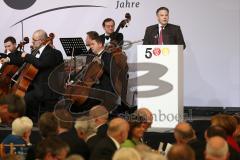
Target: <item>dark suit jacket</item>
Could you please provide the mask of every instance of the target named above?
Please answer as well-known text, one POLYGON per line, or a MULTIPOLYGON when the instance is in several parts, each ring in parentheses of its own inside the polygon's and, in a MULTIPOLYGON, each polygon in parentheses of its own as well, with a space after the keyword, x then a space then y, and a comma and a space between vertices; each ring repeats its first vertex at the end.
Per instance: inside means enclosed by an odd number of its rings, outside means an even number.
POLYGON ((24 62, 24 61, 21 57, 22 52, 20 51, 17 51, 10 53, 7 55, 10 59, 10 63, 8 64, 11 64, 16 65, 20 67, 24 62))
POLYGON ((74 154, 79 154, 83 157, 84 157, 85 160, 88 160, 89 156, 89 150, 87 145, 84 140, 80 139, 77 134, 75 129, 74 128, 69 131, 62 133, 58 135, 61 139, 69 145, 70 149, 69 155, 74 154))
POLYGON ((103 63, 103 69, 104 71, 100 79, 98 80, 100 81, 99 84, 96 84, 92 87, 95 88, 100 89, 114 93, 114 89, 111 79, 110 75, 111 77, 111 70, 114 70, 115 65, 114 60, 111 65, 112 55, 110 53, 104 52, 103 51, 101 58, 101 59, 103 63))
MULTIPOLYGON (((27 54, 25 58, 25 60, 26 62, 31 64, 37 68, 38 70, 38 72, 31 84, 33 90, 39 90, 37 91, 39 95, 38 97, 44 100, 53 98, 54 99, 56 95, 49 89, 48 84, 48 78, 50 74, 55 68, 57 66, 62 63, 63 63, 63 57, 61 52, 49 46, 46 46, 39 58, 37 58, 34 56, 30 54, 27 54)), ((32 89, 31 88, 30 87, 28 91, 32 89)))
MULTIPOLYGON (((185 50, 186 47, 183 36, 181 31, 180 26, 175 25, 171 24, 167 24, 163 30, 163 44, 169 45, 167 44, 183 45, 183 46, 185 50)), ((145 34, 143 42, 144 45, 153 45, 158 44, 159 34, 159 25, 157 24, 150 26, 146 28, 145 34)))
POLYGON ((101 139, 96 145, 96 146, 91 154, 90 159, 91 160, 112 160, 112 157, 115 152, 117 149, 116 145, 114 143, 110 137, 106 136, 106 137, 101 139))
MULTIPOLYGON (((114 32, 110 35, 111 42, 115 42, 119 45, 122 45, 123 43, 123 38, 124 38, 122 33, 118 33, 114 32)), ((103 34, 101 35, 100 36, 105 44, 105 34, 103 34)))
POLYGON ((103 138, 107 136, 107 130, 108 126, 106 123, 102 125, 98 128, 96 135, 93 136, 87 140, 87 144, 90 151, 92 152, 94 149, 97 143, 103 138))
POLYGON ((205 144, 197 139, 194 139, 192 140, 187 143, 194 151, 195 152, 195 156, 196 160, 203 160, 204 158, 204 156, 205 144))

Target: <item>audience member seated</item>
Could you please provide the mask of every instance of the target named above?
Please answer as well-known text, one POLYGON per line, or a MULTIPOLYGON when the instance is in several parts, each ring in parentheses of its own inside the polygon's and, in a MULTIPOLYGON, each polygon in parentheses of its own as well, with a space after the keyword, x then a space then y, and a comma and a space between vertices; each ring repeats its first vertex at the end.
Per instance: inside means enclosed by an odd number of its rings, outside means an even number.
POLYGON ((25 113, 25 104, 24 99, 13 94, 10 94, 5 96, 0 99, 0 124, 8 124, 8 125, 12 123, 12 122, 15 118, 23 116, 25 113))
POLYGON ((141 108, 135 111, 135 113, 145 118, 146 122, 144 122, 144 126, 146 132, 147 130, 147 129, 151 127, 153 120, 153 116, 151 111, 147 108, 143 108, 145 107, 141 108))
POLYGON ((69 150, 70 150, 68 145, 58 137, 54 136, 53 137, 49 136, 51 137, 46 138, 39 143, 36 148, 36 159, 43 160, 65 160, 66 156, 67 157, 69 150))
MULTIPOLYGON (((27 117, 21 117, 15 119, 12 124, 12 134, 8 135, 2 142, 4 144, 8 144, 12 143, 15 145, 24 145, 22 146, 15 146, 15 153, 17 154, 26 155, 27 153, 28 146, 30 146, 31 145, 30 140, 31 131, 33 126, 33 124, 32 120, 27 117)), ((5 150, 6 154, 9 154, 10 150, 10 147, 5 147, 5 150)))
MULTIPOLYGON (((195 160, 195 154, 191 147, 188 146, 190 145, 182 144, 176 144, 172 146, 167 154, 167 160, 195 160)), ((201 160, 203 160, 202 158, 201 160)))
POLYGON ((78 118, 76 121, 74 126, 77 133, 78 137, 86 142, 91 138, 91 137, 96 135, 96 129, 93 123, 93 121, 89 120, 89 117, 85 116, 81 116, 83 117, 78 118))
POLYGON ((231 115, 219 114, 220 115, 216 115, 211 118, 211 125, 215 126, 219 126, 223 128, 225 131, 227 135, 227 142, 229 146, 229 149, 230 155, 229 159, 232 160, 240 159, 239 157, 240 153, 240 147, 237 142, 234 138, 233 136, 235 131, 236 131, 237 125, 237 120, 232 116, 231 115))
POLYGON ((90 119, 93 119, 95 125, 97 130, 97 135, 104 136, 108 135, 107 134, 107 132, 108 124, 107 124, 109 116, 109 113, 105 107, 100 105, 96 105, 98 106, 95 106, 90 110, 89 115, 90 119))
POLYGON ((160 156, 160 153, 153 150, 148 146, 144 144, 138 144, 140 145, 136 145, 135 148, 137 150, 141 157, 141 160, 165 160, 165 156, 164 158, 161 154, 160 156))
POLYGON ((139 153, 133 148, 122 148, 118 150, 114 153, 112 160, 141 160, 141 157, 139 153))
POLYGON ((142 138, 145 131, 144 121, 145 122, 147 121, 144 119, 145 118, 136 114, 132 114, 129 120, 130 120, 129 123, 130 129, 128 135, 128 139, 123 142, 125 143, 121 144, 121 147, 134 147, 139 144, 143 143, 142 138))
POLYGON ((56 117, 58 121, 58 137, 62 140, 69 145, 70 149, 69 155, 74 154, 78 154, 82 156, 87 160, 89 157, 89 151, 87 145, 83 139, 78 138, 77 132, 75 128, 73 126, 73 118, 71 114, 71 113, 64 109, 59 109, 53 112, 53 113, 56 117))
POLYGON ((107 132, 108 124, 107 124, 109 116, 109 113, 105 107, 100 105, 99 105, 92 107, 89 113, 89 117, 93 122, 95 126, 97 131, 96 135, 92 136, 93 137, 88 138, 87 143, 90 150, 90 151, 94 151, 93 150, 95 146, 99 141, 100 140, 107 135, 107 132))
POLYGON ((225 131, 222 127, 218 126, 211 126, 207 128, 204 135, 206 141, 208 141, 209 138, 217 136, 221 137, 226 140, 227 140, 227 135, 225 131))
POLYGON ((156 152, 145 152, 141 154, 142 160, 165 160, 165 156, 164 158, 161 154, 160 156, 160 153, 156 152))
MULTIPOLYGON (((41 115, 38 123, 39 131, 42 137, 37 144, 42 140, 47 138, 48 137, 57 136, 58 132, 58 121, 55 115, 51 112, 46 112, 41 115)), ((35 159, 36 148, 36 144, 29 148, 26 158, 26 160, 31 160, 35 159)))
POLYGON ((195 132, 191 126, 191 125, 185 122, 182 122, 177 125, 174 130, 174 136, 176 140, 177 144, 186 144, 188 145, 194 150, 195 154, 195 158, 196 160, 200 160, 204 159, 204 153, 205 145, 204 143, 199 141, 196 136, 195 132))
POLYGON ((90 159, 91 160, 112 160, 112 157, 115 152, 115 151, 119 149, 121 144, 126 140, 128 136, 129 126, 127 121, 121 118, 114 118, 114 119, 110 121, 109 126, 107 132, 107 136, 101 139, 96 145, 96 146, 91 154, 90 159))
POLYGON ((234 133, 234 137, 236 140, 239 146, 240 146, 240 113, 239 113, 233 117, 237 120, 237 125, 236 129, 234 133))
POLYGON ((213 137, 211 137, 208 141, 206 147, 205 156, 205 160, 228 160, 229 154, 228 149, 228 145, 226 141, 221 137, 217 136, 213 137))
POLYGON ((78 155, 70 155, 69 158, 68 156, 66 160, 84 160, 84 158, 82 156, 78 155))

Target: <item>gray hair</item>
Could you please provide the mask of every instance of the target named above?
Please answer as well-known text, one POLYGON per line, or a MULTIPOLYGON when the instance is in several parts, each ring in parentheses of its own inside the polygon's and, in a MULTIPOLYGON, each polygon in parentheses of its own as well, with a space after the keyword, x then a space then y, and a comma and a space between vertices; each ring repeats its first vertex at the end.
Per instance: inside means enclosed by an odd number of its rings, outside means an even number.
POLYGON ((118 150, 114 153, 112 160, 141 160, 141 157, 139 153, 133 148, 122 148, 118 150))
POLYGON ((28 131, 32 131, 31 130, 33 126, 33 123, 31 119, 25 116, 22 117, 18 118, 17 118, 13 121, 12 126, 12 134, 15 135, 19 136, 23 136, 24 133, 28 131))
POLYGON ((66 160, 83 160, 85 159, 81 156, 79 155, 73 155, 69 156, 66 160))
POLYGON ((76 121, 74 126, 76 130, 80 130, 86 134, 89 135, 93 133, 96 133, 96 129, 94 124, 92 120, 88 120, 90 119, 86 116, 81 116, 83 117, 78 118, 76 121))

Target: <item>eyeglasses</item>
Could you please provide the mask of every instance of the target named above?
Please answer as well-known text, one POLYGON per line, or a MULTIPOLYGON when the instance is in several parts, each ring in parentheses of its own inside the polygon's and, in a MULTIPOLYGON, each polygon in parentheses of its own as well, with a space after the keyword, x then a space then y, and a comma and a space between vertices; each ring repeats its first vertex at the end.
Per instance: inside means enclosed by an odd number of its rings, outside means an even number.
POLYGON ((37 39, 32 38, 32 41, 37 42, 35 41, 40 41, 42 39, 35 40, 37 39))

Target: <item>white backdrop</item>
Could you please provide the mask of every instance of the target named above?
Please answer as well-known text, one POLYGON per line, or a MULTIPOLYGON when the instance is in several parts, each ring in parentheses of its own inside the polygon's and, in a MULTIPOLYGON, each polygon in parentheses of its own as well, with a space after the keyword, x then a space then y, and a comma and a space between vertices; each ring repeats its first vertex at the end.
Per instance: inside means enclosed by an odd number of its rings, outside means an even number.
MULTIPOLYGON (((45 13, 31 18, 23 22, 24 28, 24 36, 31 36, 34 31, 41 28, 49 32, 55 33, 56 37, 54 41, 55 46, 65 54, 59 40, 60 37, 85 37, 85 33, 91 30, 95 30, 102 34, 103 31, 101 25, 102 21, 107 17, 114 18, 117 24, 123 19, 126 12, 129 12, 132 16, 132 21, 128 28, 121 30, 127 40, 135 41, 143 38, 146 26, 156 24, 155 10, 161 6, 167 6, 170 10, 170 21, 171 23, 180 25, 184 36, 187 47, 184 54, 184 73, 184 105, 193 106, 217 106, 240 107, 240 34, 239 30, 240 26, 240 0, 203 0, 199 1, 195 0, 135 0, 137 1, 127 0, 130 2, 140 2, 139 7, 115 9, 117 5, 117 0, 59 0, 37 0, 31 7, 21 10, 14 9, 5 4, 4 1, 0 1, 1 16, 0 31, 0 41, 3 45, 3 39, 10 35, 15 36, 18 42, 22 38, 21 27, 21 23, 11 27, 15 23, 27 17, 42 11, 59 7, 75 5, 91 5, 104 6, 99 8, 92 7, 63 9, 45 13)), ((129 62, 133 62, 136 58, 137 49, 136 45, 127 51, 129 62)), ((5 49, 0 45, 1 52, 5 49)), ((21 0, 22 4, 25 1, 21 0)), ((127 2, 123 0, 121 2, 127 2)))

